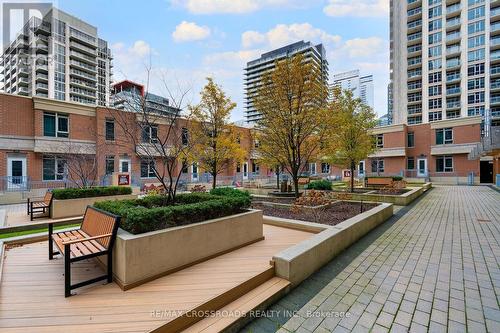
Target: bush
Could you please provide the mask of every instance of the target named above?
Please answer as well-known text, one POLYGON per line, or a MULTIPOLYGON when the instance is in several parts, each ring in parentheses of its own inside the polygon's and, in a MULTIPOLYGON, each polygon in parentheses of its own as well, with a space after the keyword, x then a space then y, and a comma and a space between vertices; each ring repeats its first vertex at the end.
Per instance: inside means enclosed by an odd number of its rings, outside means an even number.
POLYGON ((399 181, 403 180, 403 177, 401 176, 369 176, 364 178, 367 178, 365 179, 374 178, 392 178, 393 181, 399 181))
POLYGON ((73 199, 93 197, 112 196, 117 195, 127 195, 132 193, 132 187, 111 186, 106 187, 101 187, 79 188, 56 189, 52 190, 54 199, 60 200, 73 199))
POLYGON ((332 190, 332 184, 330 181, 326 180, 317 180, 319 181, 314 181, 310 182, 307 186, 307 189, 314 190, 332 190))
POLYGON ((243 191, 229 187, 221 187, 210 190, 210 194, 215 195, 221 196, 236 197, 250 197, 250 193, 247 191, 243 191))
POLYGON ((250 196, 242 191, 243 195, 234 193, 231 195, 216 195, 205 193, 199 193, 181 194, 176 197, 175 205, 166 205, 166 196, 149 196, 142 199, 128 200, 121 200, 97 202, 94 206, 122 217, 121 224, 121 228, 133 234, 138 234, 167 228, 177 226, 190 224, 240 213, 250 206, 250 196))

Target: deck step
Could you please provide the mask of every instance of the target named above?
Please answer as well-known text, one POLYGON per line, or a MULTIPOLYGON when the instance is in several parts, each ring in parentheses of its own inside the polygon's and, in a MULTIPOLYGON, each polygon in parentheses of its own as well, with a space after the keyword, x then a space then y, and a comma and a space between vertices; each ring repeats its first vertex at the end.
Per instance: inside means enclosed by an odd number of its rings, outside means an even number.
POLYGON ((234 301, 223 307, 213 316, 204 319, 196 323, 182 332, 187 333, 193 333, 197 332, 210 333, 235 331, 251 320, 249 313, 256 310, 262 310, 270 304, 274 302, 284 294, 291 283, 284 279, 277 277, 273 277, 267 281, 234 301))
POLYGON ((203 317, 197 317, 196 314, 203 314, 212 312, 222 308, 250 292, 256 288, 266 283, 275 276, 274 266, 269 265, 269 267, 243 282, 232 287, 223 293, 192 309, 190 313, 187 313, 180 316, 151 331, 151 333, 176 332, 180 332, 185 329, 204 319, 203 317))

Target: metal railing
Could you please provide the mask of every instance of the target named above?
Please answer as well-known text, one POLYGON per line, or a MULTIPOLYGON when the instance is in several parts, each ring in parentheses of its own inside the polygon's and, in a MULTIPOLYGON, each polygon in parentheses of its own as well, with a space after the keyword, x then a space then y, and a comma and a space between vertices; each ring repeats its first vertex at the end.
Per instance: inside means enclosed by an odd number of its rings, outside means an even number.
POLYGON ((34 190, 39 189, 47 189, 62 188, 75 187, 78 185, 66 180, 50 181, 32 180, 27 176, 2 176, 0 179, 0 192, 21 192, 34 190))

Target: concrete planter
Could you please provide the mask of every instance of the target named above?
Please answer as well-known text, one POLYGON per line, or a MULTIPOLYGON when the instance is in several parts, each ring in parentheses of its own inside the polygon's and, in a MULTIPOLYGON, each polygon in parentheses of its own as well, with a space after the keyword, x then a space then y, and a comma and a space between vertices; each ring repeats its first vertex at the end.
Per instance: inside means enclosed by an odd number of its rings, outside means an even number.
POLYGON ((326 264, 346 248, 354 243, 374 228, 388 219, 393 215, 393 204, 383 203, 378 206, 343 222, 335 226, 326 226, 293 220, 278 219, 265 216, 267 224, 269 220, 272 224, 303 230, 308 230, 320 232, 310 238, 279 253, 272 258, 275 263, 276 275, 289 281, 295 286, 326 264))
POLYGON ((381 202, 390 203, 401 206, 405 206, 408 205, 416 199, 426 191, 431 188, 432 184, 427 182, 420 187, 407 188, 411 190, 400 195, 388 194, 377 194, 368 192, 366 193, 348 193, 353 200, 358 201, 362 201, 381 202))
POLYGON ((138 195, 134 194, 128 195, 122 195, 108 196, 94 197, 74 199, 58 200, 54 199, 52 202, 51 211, 51 219, 57 219, 78 216, 83 215, 87 206, 92 205, 96 202, 111 200, 136 199, 138 195))
POLYGON ((141 284, 227 252, 263 239, 263 226, 262 211, 250 210, 243 213, 184 226, 176 227, 135 235, 120 229, 115 244, 113 270, 116 282, 125 290, 132 288, 141 284))

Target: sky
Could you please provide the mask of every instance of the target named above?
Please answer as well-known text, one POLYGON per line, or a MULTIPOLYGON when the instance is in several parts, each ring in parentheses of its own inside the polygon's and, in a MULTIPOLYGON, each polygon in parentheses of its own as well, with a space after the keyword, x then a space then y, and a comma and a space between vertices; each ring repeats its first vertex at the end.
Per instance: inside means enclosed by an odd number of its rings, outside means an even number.
POLYGON ((389 81, 389 0, 145 0, 141 1, 117 0, 59 0, 54 4, 61 9, 84 20, 98 28, 99 36, 109 42, 114 56, 114 80, 128 79, 146 84, 151 92, 173 97, 178 100, 187 91, 183 103, 196 103, 199 99, 199 93, 209 75, 217 82, 237 105, 231 117, 234 121, 244 119, 244 104, 243 75, 246 62, 259 57, 261 53, 301 40, 324 43, 330 67, 330 78, 338 72, 360 69, 362 74, 374 74, 375 110, 380 116, 387 112, 387 85, 389 81))

